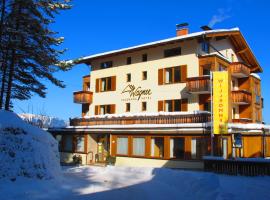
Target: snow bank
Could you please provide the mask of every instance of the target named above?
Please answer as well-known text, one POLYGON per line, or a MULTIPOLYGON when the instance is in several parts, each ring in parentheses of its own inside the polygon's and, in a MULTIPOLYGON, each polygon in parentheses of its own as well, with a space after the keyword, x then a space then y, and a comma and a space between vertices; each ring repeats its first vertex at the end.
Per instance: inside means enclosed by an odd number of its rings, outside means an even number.
POLYGON ((21 119, 15 114, 11 112, 0 110, 0 178, 7 178, 11 180, 16 180, 17 177, 20 176, 32 178, 49 179, 56 177, 60 174, 60 165, 58 147, 58 143, 49 133, 29 124, 25 122, 21 119))

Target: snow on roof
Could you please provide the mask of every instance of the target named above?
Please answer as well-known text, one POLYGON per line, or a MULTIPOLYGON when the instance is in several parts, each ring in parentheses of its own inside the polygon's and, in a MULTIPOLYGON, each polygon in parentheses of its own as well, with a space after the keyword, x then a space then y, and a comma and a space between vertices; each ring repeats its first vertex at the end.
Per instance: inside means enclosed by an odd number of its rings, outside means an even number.
POLYGON ((213 30, 203 31, 192 33, 186 35, 178 36, 166 39, 156 41, 148 43, 143 44, 121 49, 109 51, 92 55, 83 57, 79 59, 79 63, 80 62, 91 59, 116 53, 120 53, 120 52, 132 50, 136 49, 150 46, 160 44, 176 41, 185 39, 192 38, 200 36, 207 34, 214 33, 218 33, 236 31, 240 31, 238 27, 230 29, 219 29, 213 30))
POLYGON ((84 118, 88 119, 105 118, 112 118, 129 117, 143 117, 160 116, 166 116, 171 115, 169 116, 180 115, 184 115, 201 114, 210 114, 210 112, 206 111, 201 111, 197 110, 199 111, 181 112, 148 112, 132 113, 114 114, 97 115, 89 116, 84 116, 84 118))
POLYGON ((261 80, 260 76, 259 75, 255 73, 251 73, 250 75, 260 80, 261 80))

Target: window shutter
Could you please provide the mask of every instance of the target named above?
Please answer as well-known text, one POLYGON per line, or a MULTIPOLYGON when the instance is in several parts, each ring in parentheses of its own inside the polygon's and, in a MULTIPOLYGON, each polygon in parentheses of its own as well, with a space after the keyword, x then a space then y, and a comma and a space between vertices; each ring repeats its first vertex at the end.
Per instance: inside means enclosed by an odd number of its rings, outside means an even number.
POLYGON ((96 79, 96 93, 100 92, 100 79, 96 79))
POLYGON ((186 82, 187 74, 187 65, 183 65, 185 66, 181 66, 181 82, 186 82))
POLYGON ((163 109, 164 105, 164 101, 158 101, 158 110, 159 112, 165 110, 163 109))
POLYGON ((158 72, 158 85, 162 85, 164 81, 163 74, 163 69, 159 69, 158 72))
POLYGON ((111 87, 112 91, 115 91, 116 89, 116 76, 112 76, 111 78, 111 82, 112 86, 111 87))
POLYGON ((188 100, 186 99, 182 99, 181 102, 181 111, 188 111, 188 100))
POLYGON ((116 108, 115 104, 111 104, 110 107, 111 105, 110 111, 111 113, 109 114, 115 114, 115 106, 116 108))
POLYGON ((97 104, 95 107, 95 115, 99 115, 99 106, 97 104))

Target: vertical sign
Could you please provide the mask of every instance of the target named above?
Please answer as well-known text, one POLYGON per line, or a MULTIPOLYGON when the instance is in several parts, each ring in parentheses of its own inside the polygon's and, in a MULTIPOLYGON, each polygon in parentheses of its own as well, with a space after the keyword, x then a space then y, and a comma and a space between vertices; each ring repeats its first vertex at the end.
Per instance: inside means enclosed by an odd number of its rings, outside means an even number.
POLYGON ((220 72, 213 72, 213 124, 214 134, 218 134, 227 133, 228 129, 228 113, 229 97, 228 93, 229 93, 228 89, 229 85, 228 77, 228 73, 227 71, 224 71, 220 72))

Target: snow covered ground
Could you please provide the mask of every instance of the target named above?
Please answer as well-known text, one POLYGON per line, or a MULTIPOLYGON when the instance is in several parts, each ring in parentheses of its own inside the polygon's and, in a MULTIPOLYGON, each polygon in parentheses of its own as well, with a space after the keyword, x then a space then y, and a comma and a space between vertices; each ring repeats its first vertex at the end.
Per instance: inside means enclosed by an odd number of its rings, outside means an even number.
POLYGON ((18 199, 22 200, 33 199, 48 199, 52 200, 59 199, 73 199, 78 200, 93 199, 97 200, 110 199, 127 199, 131 200, 144 199, 174 199, 193 200, 216 199, 220 200, 253 199, 259 200, 270 199, 270 177, 248 177, 219 175, 211 173, 197 172, 165 169, 143 168, 115 167, 94 167, 85 166, 83 167, 65 167, 63 170, 63 176, 57 179, 45 180, 32 179, 20 177, 14 182, 0 178, 0 200, 18 199))

